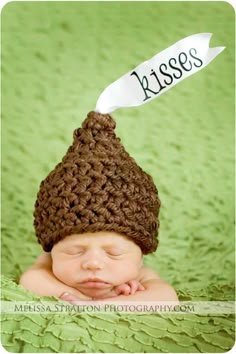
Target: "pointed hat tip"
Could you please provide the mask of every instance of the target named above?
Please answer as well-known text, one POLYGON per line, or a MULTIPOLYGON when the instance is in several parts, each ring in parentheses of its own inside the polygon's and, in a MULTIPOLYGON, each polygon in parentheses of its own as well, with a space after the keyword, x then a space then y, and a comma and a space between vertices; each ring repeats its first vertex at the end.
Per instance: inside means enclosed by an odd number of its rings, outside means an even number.
POLYGON ((102 114, 94 111, 90 111, 92 112, 89 112, 86 118, 82 124, 82 128, 85 129, 94 129, 98 131, 103 130, 114 130, 116 126, 116 123, 114 119, 108 114, 102 114))

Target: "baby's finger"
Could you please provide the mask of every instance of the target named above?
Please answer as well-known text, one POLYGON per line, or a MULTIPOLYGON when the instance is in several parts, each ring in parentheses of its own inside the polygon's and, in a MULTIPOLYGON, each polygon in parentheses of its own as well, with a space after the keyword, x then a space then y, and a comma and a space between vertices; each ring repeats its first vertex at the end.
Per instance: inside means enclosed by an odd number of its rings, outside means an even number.
POLYGON ((131 295, 135 294, 135 293, 138 289, 138 284, 139 284, 136 280, 132 280, 128 282, 128 284, 130 287, 130 293, 131 295))
POLYGON ((130 285, 131 290, 131 294, 134 294, 138 291, 146 290, 145 289, 141 283, 139 281, 135 280, 132 280, 127 283, 130 285))
POLYGON ((135 294, 136 292, 137 290, 138 292, 138 285, 137 284, 133 284, 135 285, 131 286, 131 295, 135 294))
POLYGON ((121 294, 122 293, 123 285, 119 285, 114 288, 114 293, 115 291, 116 296, 121 294))
POLYGON ((141 291, 145 290, 145 288, 140 282, 138 285, 138 289, 136 290, 141 291))
POLYGON ((131 293, 131 289, 129 285, 128 284, 124 284, 123 295, 130 295, 131 293))
POLYGON ((119 293, 119 294, 128 295, 130 294, 130 286, 127 284, 123 284, 121 285, 120 285, 116 288, 119 293))
POLYGON ((84 301, 79 298, 79 297, 67 292, 65 292, 61 294, 59 298, 72 304, 81 304, 82 301, 84 304, 84 301))

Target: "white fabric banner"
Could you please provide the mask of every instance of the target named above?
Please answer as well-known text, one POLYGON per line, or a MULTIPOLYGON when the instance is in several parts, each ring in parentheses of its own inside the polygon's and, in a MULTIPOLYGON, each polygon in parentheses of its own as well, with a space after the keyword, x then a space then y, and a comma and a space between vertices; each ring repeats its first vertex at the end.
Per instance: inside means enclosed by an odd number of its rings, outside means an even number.
POLYGON ((109 113, 118 108, 125 107, 139 106, 148 102, 159 96, 186 78, 192 75, 205 67, 219 54, 226 48, 222 47, 208 48, 212 33, 202 33, 192 35, 181 40, 168 48, 157 54, 149 60, 141 64, 111 84, 103 91, 98 100, 95 110, 100 113, 109 113))

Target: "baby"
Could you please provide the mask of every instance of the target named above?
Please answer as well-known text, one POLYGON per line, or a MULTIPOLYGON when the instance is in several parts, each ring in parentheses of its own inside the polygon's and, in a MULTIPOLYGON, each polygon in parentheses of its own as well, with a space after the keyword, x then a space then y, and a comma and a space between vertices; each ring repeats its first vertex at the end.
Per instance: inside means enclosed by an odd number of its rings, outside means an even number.
POLYGON ((157 189, 151 176, 144 172, 126 151, 114 131, 116 124, 110 115, 90 112, 83 123, 82 128, 75 130, 73 143, 62 160, 41 184, 35 205, 34 218, 34 224, 38 242, 42 245, 44 253, 40 255, 35 264, 22 275, 20 282, 26 289, 31 290, 40 295, 54 295, 68 301, 97 300, 112 298, 113 301, 134 300, 168 301, 178 301, 177 295, 172 287, 160 279, 157 273, 143 265, 143 255, 154 252, 158 245, 158 235, 160 202, 157 189))
POLYGON ((51 254, 45 252, 39 257, 34 265, 21 276, 20 283, 27 289, 35 292, 39 295, 53 295, 61 298, 67 301, 94 300, 109 298, 119 301, 129 300, 172 301, 178 301, 177 295, 172 287, 161 280, 157 273, 147 267, 143 266, 143 257, 141 249, 133 241, 126 237, 113 232, 98 232, 96 233, 87 233, 79 235, 71 235, 56 244, 52 249, 51 254))

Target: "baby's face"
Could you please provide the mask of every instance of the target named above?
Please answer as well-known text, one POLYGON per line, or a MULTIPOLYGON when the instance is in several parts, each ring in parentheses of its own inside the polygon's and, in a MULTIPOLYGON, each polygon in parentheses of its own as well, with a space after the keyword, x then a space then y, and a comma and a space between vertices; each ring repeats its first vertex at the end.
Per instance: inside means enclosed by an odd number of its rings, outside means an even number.
POLYGON ((103 295, 115 286, 137 278, 142 264, 142 253, 140 248, 131 240, 120 234, 113 232, 95 232, 69 236, 57 243, 53 248, 51 252, 53 267, 52 269, 55 276, 64 283, 79 290, 87 296, 96 296, 103 295))

